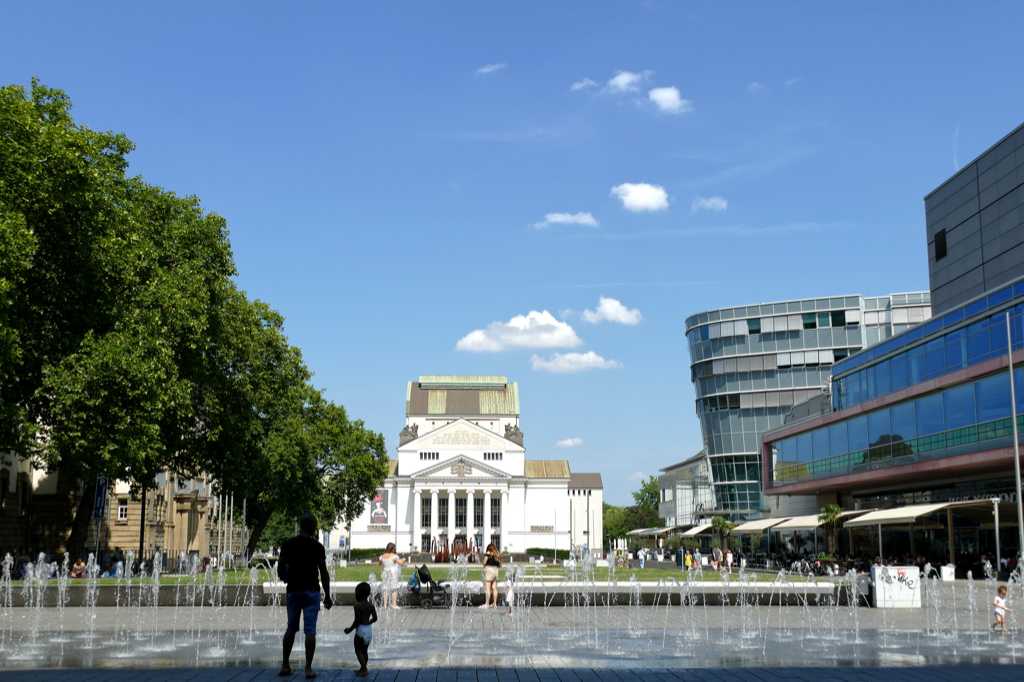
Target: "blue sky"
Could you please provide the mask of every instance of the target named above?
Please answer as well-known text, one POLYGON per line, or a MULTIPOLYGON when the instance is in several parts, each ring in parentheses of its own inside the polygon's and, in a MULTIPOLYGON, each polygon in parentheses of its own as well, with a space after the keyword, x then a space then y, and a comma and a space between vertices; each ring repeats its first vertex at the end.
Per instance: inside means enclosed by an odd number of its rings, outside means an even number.
POLYGON ((0 52, 0 82, 28 85, 32 76, 70 93, 79 124, 125 132, 137 145, 130 171, 179 194, 193 194, 228 220, 242 288, 284 313, 290 340, 302 349, 319 387, 395 445, 403 422, 405 383, 421 374, 503 374, 519 382, 528 457, 568 459, 573 470, 602 472, 608 502, 627 503, 638 479, 701 449, 684 335, 684 318, 703 309, 801 297, 928 290, 922 197, 1024 120, 1020 38, 1023 3, 712 3, 595 1, 570 3, 45 3, 8 3, 0 52))

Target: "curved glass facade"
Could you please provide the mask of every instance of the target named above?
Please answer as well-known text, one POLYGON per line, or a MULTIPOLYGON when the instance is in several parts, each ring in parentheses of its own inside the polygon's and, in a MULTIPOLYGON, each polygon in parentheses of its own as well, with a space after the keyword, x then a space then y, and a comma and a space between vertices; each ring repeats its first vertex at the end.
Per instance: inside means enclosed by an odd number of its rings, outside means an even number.
POLYGON ((686 324, 697 412, 709 458, 716 509, 735 512, 737 518, 754 518, 765 508, 761 493, 760 443, 763 432, 780 427, 792 406, 822 393, 829 380, 833 362, 858 352, 869 343, 884 340, 930 317, 928 293, 910 293, 877 298, 850 296, 781 302, 708 311, 690 317, 686 324))

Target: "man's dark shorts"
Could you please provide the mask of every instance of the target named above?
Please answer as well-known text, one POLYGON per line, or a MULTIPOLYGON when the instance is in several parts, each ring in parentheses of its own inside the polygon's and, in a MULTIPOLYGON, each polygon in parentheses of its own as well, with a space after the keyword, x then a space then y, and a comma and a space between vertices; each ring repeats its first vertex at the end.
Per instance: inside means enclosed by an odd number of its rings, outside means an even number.
POLYGON ((298 632, 300 612, 302 615, 304 633, 308 635, 316 635, 316 627, 320 606, 320 591, 296 591, 287 593, 286 601, 287 617, 287 624, 286 633, 298 632))

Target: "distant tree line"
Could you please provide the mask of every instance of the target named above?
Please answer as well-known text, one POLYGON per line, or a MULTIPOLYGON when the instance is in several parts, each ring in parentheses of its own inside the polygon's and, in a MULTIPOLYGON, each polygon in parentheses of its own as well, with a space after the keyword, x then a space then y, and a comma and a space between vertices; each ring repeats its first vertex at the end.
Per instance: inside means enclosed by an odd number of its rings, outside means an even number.
POLYGON ((274 511, 293 516, 314 509, 324 525, 356 517, 388 473, 384 436, 370 431, 314 388, 299 349, 287 343, 282 316, 260 300, 250 300, 233 282, 236 271, 225 218, 203 209, 197 196, 181 197, 127 174, 127 155, 135 147, 124 134, 91 130, 74 122, 68 95, 34 81, 31 87, 0 87, 0 452, 11 451, 28 459, 37 467, 80 481, 84 489, 67 544, 72 553, 82 553, 98 474, 131 483, 134 495, 154 487, 156 476, 165 470, 182 477, 211 476, 218 491, 247 499, 252 549, 274 511))
POLYGON ((647 480, 642 482, 640 488, 632 493, 634 500, 634 505, 626 506, 615 506, 607 503, 603 504, 603 523, 604 535, 607 540, 625 538, 628 531, 637 529, 659 527, 663 525, 658 513, 659 499, 660 495, 657 478, 652 475, 647 480))

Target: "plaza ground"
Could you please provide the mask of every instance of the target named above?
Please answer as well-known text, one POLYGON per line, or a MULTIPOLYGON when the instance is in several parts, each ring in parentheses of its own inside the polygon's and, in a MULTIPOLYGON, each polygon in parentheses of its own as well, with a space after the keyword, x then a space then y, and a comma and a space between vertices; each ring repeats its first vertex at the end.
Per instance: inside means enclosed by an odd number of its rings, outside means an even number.
MULTIPOLYGON (((360 679, 369 682, 742 682, 821 682, 826 679, 841 682, 986 682, 1010 678, 1006 667, 992 664, 963 664, 896 669, 884 667, 813 668, 735 668, 678 670, 635 668, 627 669, 529 668, 426 668, 418 670, 374 669, 366 678, 357 678, 351 669, 320 669, 317 679, 323 682, 353 682, 360 679)), ((47 682, 133 682, 141 678, 151 682, 272 682, 276 680, 303 680, 302 670, 288 678, 278 677, 276 669, 256 668, 187 668, 144 672, 130 669, 72 669, 47 672, 47 682)), ((39 679, 40 670, 0 671, 0 682, 27 682, 39 679)))

